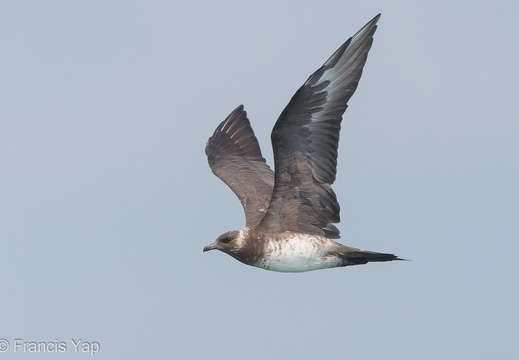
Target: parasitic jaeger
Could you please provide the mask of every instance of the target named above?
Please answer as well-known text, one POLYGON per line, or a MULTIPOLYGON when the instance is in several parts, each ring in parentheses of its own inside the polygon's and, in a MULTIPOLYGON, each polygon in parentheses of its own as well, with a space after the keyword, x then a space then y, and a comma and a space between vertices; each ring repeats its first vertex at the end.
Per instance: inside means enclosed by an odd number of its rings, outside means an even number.
POLYGON ((246 227, 240 230, 224 233, 212 244, 204 247, 203 252, 217 249, 248 265, 279 272, 299 272, 385 261, 402 260, 395 255, 362 250, 343 245, 333 240, 339 238, 339 230, 332 224, 340 222, 338 201, 331 187, 336 177, 338 141, 342 117, 347 107, 347 102, 356 90, 377 26, 380 13, 342 45, 297 91, 276 122, 271 135, 275 167, 275 173, 271 170, 262 156, 258 142, 242 105, 238 107, 218 126, 213 135, 208 141, 205 149, 212 172, 228 185, 241 201, 246 217, 246 227))

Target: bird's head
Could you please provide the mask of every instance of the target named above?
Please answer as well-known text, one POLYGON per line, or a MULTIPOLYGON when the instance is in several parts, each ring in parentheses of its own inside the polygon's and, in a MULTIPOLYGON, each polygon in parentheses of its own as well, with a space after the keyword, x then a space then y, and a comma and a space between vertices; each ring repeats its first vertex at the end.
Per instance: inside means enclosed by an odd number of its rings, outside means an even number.
POLYGON ((239 231, 229 231, 219 236, 214 243, 204 247, 203 250, 204 252, 216 249, 231 255, 237 252, 241 248, 242 244, 242 237, 239 231))

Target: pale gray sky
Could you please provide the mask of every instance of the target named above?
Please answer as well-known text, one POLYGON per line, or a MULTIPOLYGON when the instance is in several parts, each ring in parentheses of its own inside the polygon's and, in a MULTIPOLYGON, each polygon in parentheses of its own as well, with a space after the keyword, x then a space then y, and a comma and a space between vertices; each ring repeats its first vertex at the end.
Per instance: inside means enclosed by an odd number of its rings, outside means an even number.
POLYGON ((101 343, 95 359, 313 359, 317 358, 404 359, 517 359, 519 250, 519 117, 517 94, 519 54, 516 19, 519 8, 517 1, 194 1, 104 1, 5 1, 0 4, 0 236, 1 312, 0 337, 11 346, 0 359, 55 359, 57 354, 14 352, 14 341, 66 342, 66 358, 81 359, 91 355, 76 354, 70 339, 101 343), (267 160, 272 164, 269 134, 276 119, 297 88, 350 36, 380 11, 382 16, 361 82, 343 121, 336 189, 341 205, 341 242, 414 260, 295 274, 273 273, 246 266, 221 253, 201 251, 222 232, 244 226, 243 210, 232 192, 209 171, 204 152, 205 141, 230 111, 243 102, 267 160))

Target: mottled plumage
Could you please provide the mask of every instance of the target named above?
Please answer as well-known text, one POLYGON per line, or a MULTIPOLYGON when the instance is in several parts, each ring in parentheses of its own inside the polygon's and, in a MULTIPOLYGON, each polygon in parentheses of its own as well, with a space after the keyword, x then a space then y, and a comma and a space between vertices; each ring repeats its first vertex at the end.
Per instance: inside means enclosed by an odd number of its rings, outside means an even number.
POLYGON ((340 126, 348 101, 356 90, 377 26, 379 14, 348 40, 299 88, 279 117, 272 131, 272 142, 276 172, 271 170, 262 156, 258 143, 242 105, 235 109, 218 127, 207 143, 206 152, 212 171, 230 187, 241 201, 246 215, 246 227, 238 231, 233 231, 223 234, 212 244, 205 247, 204 251, 216 249, 227 253, 243 263, 272 271, 297 272, 361 264, 373 261, 384 261, 399 260, 395 255, 366 251, 345 246, 332 240, 339 238, 339 230, 332 224, 340 222, 339 205, 331 186, 335 180, 340 126))

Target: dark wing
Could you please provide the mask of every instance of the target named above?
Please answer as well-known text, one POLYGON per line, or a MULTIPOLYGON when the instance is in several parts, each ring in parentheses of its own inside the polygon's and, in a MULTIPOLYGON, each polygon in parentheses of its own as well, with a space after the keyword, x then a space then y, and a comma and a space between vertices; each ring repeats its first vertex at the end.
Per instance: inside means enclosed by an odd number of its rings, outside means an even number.
POLYGON ((339 205, 331 186, 335 180, 339 134, 342 116, 347 107, 347 102, 356 90, 373 38, 379 14, 348 40, 327 60, 323 66, 310 76, 303 86, 298 90, 280 116, 275 125, 271 136, 275 162, 275 185, 268 212, 260 225, 276 231, 288 231, 319 235, 323 235, 330 238, 339 238, 339 230, 332 224, 340 221, 339 212, 339 205))
POLYGON ((218 126, 213 135, 207 142, 205 151, 208 157, 210 167, 214 174, 227 184, 240 200, 243 206, 246 217, 246 226, 257 225, 264 216, 271 198, 274 182, 274 174, 262 156, 258 143, 242 105, 240 105, 218 126))

